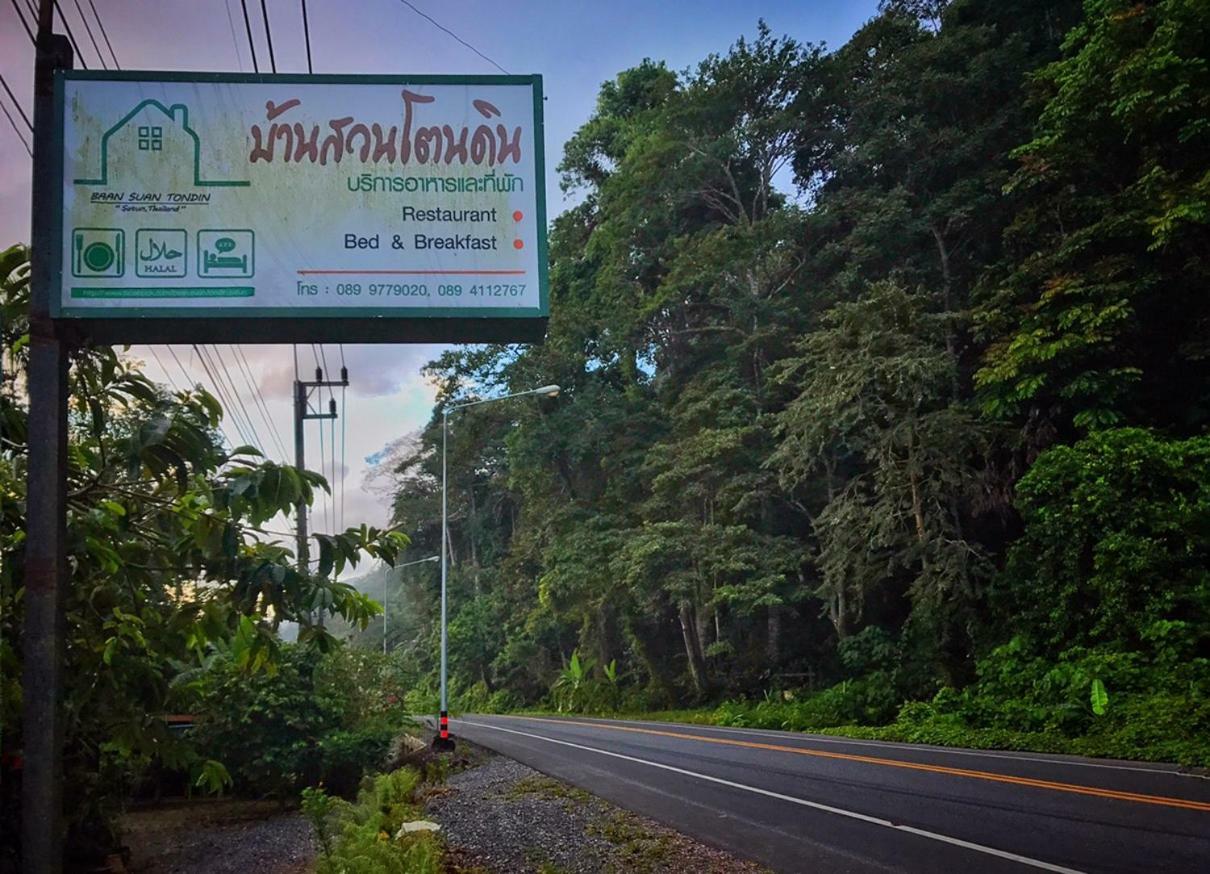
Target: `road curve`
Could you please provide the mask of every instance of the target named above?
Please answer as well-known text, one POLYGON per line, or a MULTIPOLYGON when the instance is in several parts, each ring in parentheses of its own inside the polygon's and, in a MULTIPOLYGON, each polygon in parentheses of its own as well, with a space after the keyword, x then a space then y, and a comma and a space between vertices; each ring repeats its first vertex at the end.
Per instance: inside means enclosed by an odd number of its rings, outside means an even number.
POLYGON ((492 749, 711 844, 784 872, 965 871, 1210 872, 1210 780, 1167 766, 1024 753, 988 752, 845 739, 795 733, 634 721, 466 715, 450 721, 454 735, 492 749))

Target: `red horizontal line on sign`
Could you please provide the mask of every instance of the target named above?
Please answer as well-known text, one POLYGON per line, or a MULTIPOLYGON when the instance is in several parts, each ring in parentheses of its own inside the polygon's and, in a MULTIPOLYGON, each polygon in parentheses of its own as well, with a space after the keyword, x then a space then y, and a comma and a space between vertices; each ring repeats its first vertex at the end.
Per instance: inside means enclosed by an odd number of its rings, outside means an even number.
POLYGON ((301 275, 525 275, 528 271, 522 270, 381 270, 375 269, 365 270, 330 269, 332 270, 298 270, 297 273, 301 275))

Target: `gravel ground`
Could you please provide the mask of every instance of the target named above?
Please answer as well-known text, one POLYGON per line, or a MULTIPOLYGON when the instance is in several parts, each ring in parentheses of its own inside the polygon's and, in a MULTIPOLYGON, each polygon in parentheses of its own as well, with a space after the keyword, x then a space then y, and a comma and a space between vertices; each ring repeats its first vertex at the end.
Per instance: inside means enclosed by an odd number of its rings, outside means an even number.
POLYGON ((311 871, 316 852, 309 823, 297 812, 282 812, 276 802, 212 801, 194 801, 169 804, 131 811, 125 818, 126 842, 132 849, 130 871, 142 874, 299 874, 311 871))
POLYGON ((454 871, 553 874, 578 874, 650 872, 693 872, 699 874, 743 874, 765 869, 690 839, 660 824, 617 807, 578 788, 557 781, 510 759, 493 755, 478 766, 452 775, 444 786, 434 791, 427 804, 427 815, 442 825, 442 834, 450 850, 451 867, 454 871))

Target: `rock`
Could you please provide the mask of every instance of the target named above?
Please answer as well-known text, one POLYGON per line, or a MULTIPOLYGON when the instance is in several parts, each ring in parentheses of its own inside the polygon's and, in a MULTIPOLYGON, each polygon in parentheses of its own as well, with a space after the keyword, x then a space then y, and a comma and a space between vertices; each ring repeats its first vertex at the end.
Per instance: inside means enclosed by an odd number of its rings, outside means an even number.
POLYGON ((419 832, 423 831, 434 832, 439 831, 441 826, 434 822, 426 820, 417 820, 403 823, 395 836, 396 840, 397 839, 408 833, 419 832))

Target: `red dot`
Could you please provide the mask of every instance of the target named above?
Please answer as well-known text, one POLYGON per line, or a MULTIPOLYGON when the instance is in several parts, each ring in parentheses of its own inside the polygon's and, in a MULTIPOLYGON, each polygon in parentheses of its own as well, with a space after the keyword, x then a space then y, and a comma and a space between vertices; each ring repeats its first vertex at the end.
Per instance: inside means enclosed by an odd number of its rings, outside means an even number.
POLYGON ((512 216, 515 221, 520 222, 524 216, 522 212, 518 210, 514 212, 512 216))
POLYGON ((514 248, 519 250, 524 247, 524 242, 520 239, 515 239, 513 244, 514 248))

